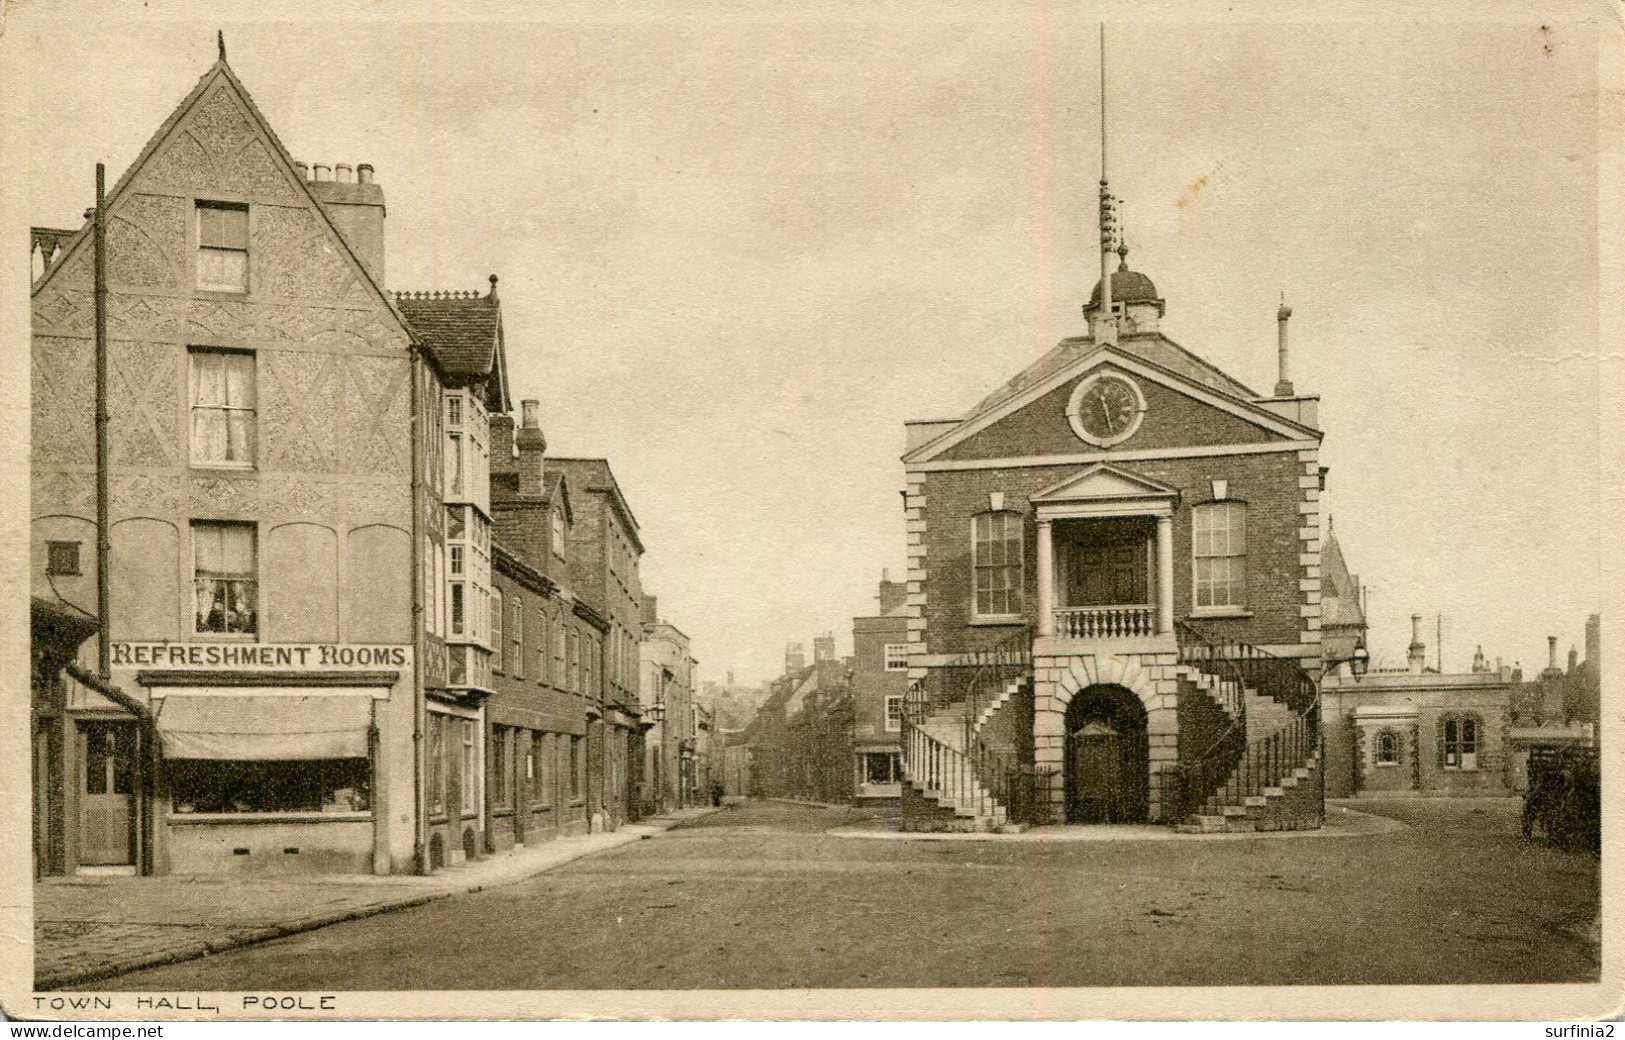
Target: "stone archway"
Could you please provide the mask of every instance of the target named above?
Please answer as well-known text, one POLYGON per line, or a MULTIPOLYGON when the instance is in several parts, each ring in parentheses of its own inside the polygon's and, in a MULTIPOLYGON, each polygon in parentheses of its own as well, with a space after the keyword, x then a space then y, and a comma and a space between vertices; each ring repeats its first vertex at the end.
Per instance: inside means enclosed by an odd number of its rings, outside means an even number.
POLYGON ((1064 716, 1066 739, 1063 769, 1067 823, 1144 823, 1149 816, 1149 770, 1147 713, 1139 698, 1128 688, 1113 684, 1093 684, 1073 695, 1064 716))
POLYGON ((1118 688, 1138 701, 1144 713, 1145 772, 1147 780, 1144 819, 1161 820, 1159 773, 1177 762, 1177 653, 1155 651, 1142 653, 1035 656, 1035 765, 1048 779, 1049 821, 1060 823, 1068 817, 1067 754, 1069 737, 1078 727, 1068 727, 1068 712, 1079 692, 1098 686, 1118 688))

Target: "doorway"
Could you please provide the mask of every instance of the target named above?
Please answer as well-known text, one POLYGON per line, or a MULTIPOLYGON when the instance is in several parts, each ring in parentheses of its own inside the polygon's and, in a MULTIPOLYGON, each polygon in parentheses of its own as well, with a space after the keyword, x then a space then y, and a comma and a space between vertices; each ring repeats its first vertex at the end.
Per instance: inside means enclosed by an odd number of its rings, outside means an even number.
POLYGON ((137 731, 134 723, 114 722, 86 722, 79 725, 79 837, 78 860, 81 865, 96 867, 133 867, 135 863, 136 780, 137 770, 137 731))
POLYGON ((1066 562, 1067 580, 1066 607, 1149 604, 1150 528, 1143 518, 1089 520, 1078 529, 1066 562))
POLYGON ((1064 717, 1067 736, 1065 766, 1067 823, 1140 823, 1148 820, 1149 767, 1146 711, 1135 693, 1121 686, 1096 684, 1076 693, 1064 717))

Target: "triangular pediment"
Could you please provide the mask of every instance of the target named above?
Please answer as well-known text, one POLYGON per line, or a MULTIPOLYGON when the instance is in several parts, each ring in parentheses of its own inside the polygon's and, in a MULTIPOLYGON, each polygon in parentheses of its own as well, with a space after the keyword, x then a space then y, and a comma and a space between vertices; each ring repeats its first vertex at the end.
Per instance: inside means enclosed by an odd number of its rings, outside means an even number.
POLYGON ((1068 502, 1139 499, 1162 499, 1177 496, 1179 489, 1109 464, 1099 463, 1062 481, 1043 489, 1031 496, 1031 500, 1035 505, 1068 502))
POLYGON ((904 463, 1085 454, 1099 450, 1073 433, 1067 416, 1069 391, 1093 374, 1108 370, 1122 375, 1144 389, 1145 419, 1134 436, 1112 444, 1115 451, 1146 451, 1320 438, 1319 431, 1281 416, 1264 407, 1194 379, 1123 348, 1083 342, 1077 345, 1078 355, 1068 362, 1048 365, 1046 374, 992 407, 976 412, 904 455, 904 463))

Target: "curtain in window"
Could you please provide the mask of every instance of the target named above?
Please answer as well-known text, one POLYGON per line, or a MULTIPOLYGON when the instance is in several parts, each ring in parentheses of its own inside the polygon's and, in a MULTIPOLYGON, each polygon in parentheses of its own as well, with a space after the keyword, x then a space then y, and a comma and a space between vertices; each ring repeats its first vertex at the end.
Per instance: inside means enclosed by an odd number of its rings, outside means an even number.
POLYGON ((193 527, 195 566, 196 625, 199 632, 233 633, 251 633, 255 631, 256 571, 253 528, 245 524, 198 524, 193 527))

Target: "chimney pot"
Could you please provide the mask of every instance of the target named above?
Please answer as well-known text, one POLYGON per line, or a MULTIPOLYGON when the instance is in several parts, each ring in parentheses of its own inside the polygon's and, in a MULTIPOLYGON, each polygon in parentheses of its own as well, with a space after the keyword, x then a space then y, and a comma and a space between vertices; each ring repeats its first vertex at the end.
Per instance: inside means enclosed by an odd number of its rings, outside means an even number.
POLYGON ((365 184, 370 184, 374 182, 374 169, 372 165, 363 162, 356 167, 356 178, 358 183, 365 184))
POLYGON ((313 166, 314 180, 320 182, 330 182, 333 178, 332 170, 329 165, 318 163, 313 166))
POLYGON ((295 162, 296 169, 301 179, 308 180, 310 177, 309 165, 304 162, 295 162))
POLYGON ((335 179, 341 183, 353 183, 353 169, 350 164, 340 163, 335 166, 335 179))
POLYGON ((522 426, 527 429, 539 429, 539 401, 532 399, 522 400, 522 426))

